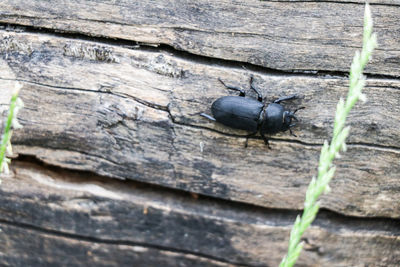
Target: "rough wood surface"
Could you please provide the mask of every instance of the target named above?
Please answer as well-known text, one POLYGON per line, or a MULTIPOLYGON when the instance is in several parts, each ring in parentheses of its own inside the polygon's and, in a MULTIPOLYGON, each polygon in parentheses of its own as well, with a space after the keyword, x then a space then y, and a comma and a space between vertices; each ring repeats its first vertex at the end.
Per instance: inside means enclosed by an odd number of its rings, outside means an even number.
MULTIPOLYGON (((281 256, 285 252, 288 235, 295 213, 288 213, 241 205, 233 206, 228 202, 222 202, 214 199, 194 198, 187 194, 179 194, 126 181, 114 181, 86 173, 73 173, 59 169, 49 170, 36 165, 16 162, 13 166, 17 176, 3 179, 0 197, 2 209, 0 250, 14 253, 2 254, 2 262, 14 266, 22 263, 63 265, 68 266, 74 265, 127 266, 135 262, 140 266, 157 266, 162 263, 168 266, 177 266, 176 262, 180 262, 182 266, 225 266, 230 265, 277 266, 281 256)), ((397 222, 390 220, 365 220, 342 217, 333 219, 329 213, 323 212, 306 236, 306 249, 300 259, 298 266, 393 266, 400 261, 400 228, 397 222)))
MULTIPOLYGON (((3 61, 1 75, 3 92, 11 88, 14 80, 22 81, 25 87, 21 94, 27 106, 20 115, 25 127, 16 133, 14 143, 19 153, 33 155, 50 164, 75 169, 92 171, 107 176, 153 183, 178 189, 275 208, 301 209, 305 190, 315 169, 320 146, 331 130, 333 113, 338 97, 345 95, 347 80, 337 77, 315 77, 254 73, 259 87, 268 99, 295 92, 304 97, 293 104, 307 107, 298 114, 302 121, 296 131, 298 139, 283 133, 271 141, 272 150, 268 150, 260 139, 250 140, 248 149, 244 149, 245 134, 207 121, 197 114, 207 110, 214 99, 230 93, 216 79, 220 77, 230 83, 238 83, 248 87, 249 71, 233 67, 217 66, 175 57, 162 52, 136 50, 76 40, 25 33, 3 33, 3 40, 7 40, 7 59, 3 61), (17 43, 28 52, 20 51, 12 43, 17 43)), ((321 206, 347 215, 400 217, 400 210, 398 178, 400 174, 399 161, 400 153, 398 145, 399 135, 399 81, 376 79, 369 82, 366 93, 370 101, 357 108, 349 120, 353 130, 349 140, 349 150, 340 161, 337 176, 332 183, 333 192, 323 197, 321 206), (385 94, 385 105, 381 104, 385 94)))
MULTIPOLYGON (((15 178, 5 178, 0 188, 0 250, 4 265, 15 266, 71 265, 128 266, 134 263, 141 266, 276 266, 285 251, 290 226, 301 209, 306 187, 314 174, 321 144, 329 138, 336 102, 347 93, 347 72, 353 54, 361 42, 362 1, 221 1, 213 3, 205 1, 76 1, 25 1, 0 1, 0 114, 4 117, 12 89, 17 81, 23 84, 21 96, 26 104, 19 117, 24 127, 13 134, 14 149, 20 156, 14 163, 15 178), (292 108, 305 106, 298 114, 301 121, 295 129, 297 138, 286 133, 273 136, 269 151, 259 137, 250 139, 248 148, 244 148, 246 132, 232 130, 199 117, 200 112, 210 112, 210 105, 218 97, 234 93, 223 87, 217 78, 246 89, 249 97, 255 96, 249 89, 249 75, 253 75, 267 102, 281 96, 296 93, 302 97, 287 106, 292 108)), ((306 251, 301 255, 299 266, 397 266, 400 261, 400 166, 400 117, 400 74, 399 61, 400 2, 376 0, 372 8, 380 46, 367 70, 371 74, 365 92, 369 102, 357 106, 350 116, 351 135, 348 140, 348 151, 342 155, 330 194, 323 196, 321 202, 322 212, 306 238, 306 251)))
MULTIPOLYGON (((182 0, 168 1, 126 1, 103 0, 69 1, 55 0, 49 5, 47 1, 8 0, 0 2, 0 22, 19 24, 87 35, 108 37, 153 44, 163 44, 195 54, 216 58, 245 62, 270 68, 288 71, 336 71, 347 72, 356 48, 360 46, 362 30, 363 1, 313 1, 292 2, 288 1, 277 2, 265 1, 189 1, 182 0)), ((379 39, 380 48, 375 51, 373 63, 366 70, 371 73, 400 76, 399 28, 400 22, 400 7, 398 1, 373 1, 373 14, 379 39)))
POLYGON ((11 224, 0 224, 2 231, 0 234, 1 240, 7 243, 0 243, 0 250, 2 250, 2 266, 107 266, 210 266, 231 266, 226 263, 192 255, 186 255, 183 253, 179 253, 135 245, 125 245, 124 242, 105 242, 101 240, 92 240, 88 241, 81 237, 66 237, 57 233, 49 233, 45 230, 37 229, 31 229, 11 224))

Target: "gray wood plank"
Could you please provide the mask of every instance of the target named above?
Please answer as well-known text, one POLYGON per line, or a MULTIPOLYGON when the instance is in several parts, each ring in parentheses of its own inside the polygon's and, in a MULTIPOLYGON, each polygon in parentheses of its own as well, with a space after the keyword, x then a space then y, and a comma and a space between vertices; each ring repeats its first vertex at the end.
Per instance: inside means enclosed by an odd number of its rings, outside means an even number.
MULTIPOLYGON (((234 205, 230 202, 204 198, 194 198, 187 194, 150 187, 127 181, 112 180, 89 173, 72 172, 60 169, 53 169, 26 162, 15 161, 13 165, 15 176, 4 177, 0 190, 1 216, 0 225, 2 229, 0 246, 3 262, 16 266, 49 264, 62 265, 94 264, 116 266, 133 264, 151 266, 163 263, 167 266, 221 266, 240 264, 254 266, 277 266, 286 249, 290 229, 296 213, 285 211, 262 209, 250 206, 234 205)), ((400 261, 399 246, 400 227, 396 220, 381 219, 371 220, 333 216, 323 211, 305 236, 306 244, 297 266, 394 266, 400 261)))
MULTIPOLYGON (((163 44, 198 55, 209 57, 249 63, 269 68, 286 71, 332 71, 347 72, 356 48, 360 48, 362 32, 363 1, 284 1, 280 2, 268 1, 227 1, 210 2, 205 0, 193 2, 179 0, 173 1, 67 1, 55 0, 50 6, 47 1, 33 1, 9 0, 0 2, 0 22, 92 36, 100 36, 158 45, 163 44)), ((367 73, 400 76, 399 64, 400 60, 399 42, 400 8, 398 1, 371 1, 380 4, 373 6, 372 10, 380 47, 374 53, 372 64, 367 67, 367 73)))
POLYGON ((173 267, 178 266, 237 266, 197 256, 145 247, 137 245, 129 245, 98 240, 83 240, 79 238, 50 233, 36 229, 34 230, 12 224, 0 224, 2 231, 0 234, 2 240, 7 242, 0 244, 0 248, 2 252, 2 266, 40 266, 134 266, 169 266, 173 267))
MULTIPOLYGON (((15 133, 13 141, 17 152, 35 156, 49 164, 72 169, 92 171, 106 176, 142 181, 187 191, 274 208, 301 209, 306 187, 315 172, 320 146, 329 136, 334 111, 338 98, 345 95, 347 80, 339 77, 314 77, 298 75, 278 75, 247 71, 240 68, 213 65, 175 57, 166 53, 143 50, 135 50, 104 44, 30 33, 3 33, 3 56, 0 75, 2 94, 0 98, 3 110, 16 79, 25 85, 21 94, 27 107, 21 112, 21 121, 25 127, 15 133), (217 76, 232 84, 238 83, 243 87, 247 87, 250 73, 255 74, 257 85, 269 101, 279 96, 297 93, 304 98, 291 103, 290 107, 306 106, 299 114, 301 122, 295 130, 299 137, 293 137, 286 133, 274 136, 271 142, 272 150, 267 149, 260 138, 250 140, 248 149, 244 148, 245 132, 233 130, 198 117, 199 112, 209 112, 210 104, 217 98, 231 93, 217 81, 217 76)), ((399 84, 398 80, 372 79, 365 90, 369 101, 356 107, 350 118, 352 133, 349 139, 349 149, 340 160, 336 177, 332 182, 333 191, 322 198, 321 206, 347 215, 389 217, 398 218, 400 213, 398 182, 399 141, 399 84)))

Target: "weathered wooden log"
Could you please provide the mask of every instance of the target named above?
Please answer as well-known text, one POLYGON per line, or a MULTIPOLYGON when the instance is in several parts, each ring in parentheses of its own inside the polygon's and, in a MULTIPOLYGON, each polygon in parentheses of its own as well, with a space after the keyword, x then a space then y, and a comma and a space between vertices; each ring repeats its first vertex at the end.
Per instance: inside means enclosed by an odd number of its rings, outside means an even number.
MULTIPOLYGON (((361 44, 363 9, 363 1, 303 1, 299 2, 285 1, 226 1, 210 2, 206 0, 193 2, 183 1, 121 1, 80 1, 68 2, 56 0, 50 5, 45 1, 8 0, 0 3, 0 22, 24 25, 87 35, 115 38, 158 45, 165 44, 177 49, 204 56, 250 63, 264 67, 289 71, 336 71, 347 72, 355 50, 361 44)), ((371 73, 400 76, 399 64, 400 60, 398 25, 400 25, 400 6, 398 1, 370 1, 379 5, 373 5, 373 14, 380 46, 374 54, 373 64, 369 65, 367 71, 371 73)))
MULTIPOLYGON (((306 187, 315 170, 320 147, 331 131, 334 109, 339 96, 345 94, 347 80, 335 77, 303 77, 255 73, 258 86, 269 100, 282 95, 296 93, 304 97, 293 104, 307 107, 299 115, 302 121, 296 131, 298 139, 283 133, 271 141, 272 150, 268 150, 260 139, 250 140, 248 149, 244 148, 245 134, 207 121, 197 114, 209 110, 211 102, 221 95, 232 94, 217 81, 217 76, 229 82, 248 86, 248 71, 238 68, 215 66, 177 58, 164 53, 135 50, 105 45, 100 47, 96 43, 24 33, 14 34, 2 33, 8 35, 8 42, 22 44, 26 52, 10 51, 18 45, 9 45, 8 56, 1 79, 24 81, 22 95, 27 107, 20 115, 25 127, 15 135, 14 143, 19 153, 33 155, 50 164, 75 169, 93 171, 106 176, 143 181, 193 192, 275 208, 301 209, 306 187)), ((350 121, 353 130, 349 140, 349 150, 340 161, 337 176, 333 182, 333 192, 323 197, 322 206, 348 215, 400 217, 398 182, 399 173, 398 124, 399 100, 397 96, 400 83, 396 80, 373 79, 366 90, 369 101, 352 114, 350 121), (382 106, 382 94, 387 101, 382 106)), ((3 91, 13 85, 9 82, 3 84, 3 91)))
MULTIPOLYGON (((360 46, 363 1, 291 1, 243 2, 221 1, 217 3, 177 1, 164 2, 96 1, 22 1, 0 1, 0 114, 4 117, 12 90, 17 80, 24 85, 20 94, 26 105, 19 115, 24 128, 13 134, 14 151, 20 156, 14 162, 14 178, 4 178, 0 190, 0 251, 5 265, 20 266, 64 265, 219 266, 276 266, 285 252, 291 224, 302 208, 306 188, 316 169, 319 151, 324 140, 330 138, 336 102, 347 93, 347 73, 354 51, 360 46), (220 84, 218 78, 247 90, 249 98, 255 96, 248 86, 252 74, 267 103, 283 95, 298 94, 300 98, 284 105, 290 108, 306 107, 297 113, 301 121, 294 130, 298 137, 283 133, 271 137, 271 151, 258 135, 250 139, 248 147, 244 148, 247 132, 230 129, 198 116, 202 112, 210 113, 210 105, 218 97, 235 94, 220 84)), ((322 212, 305 238, 306 248, 299 261, 299 266, 397 266, 400 261, 399 248, 400 193, 398 180, 399 174, 400 141, 399 54, 400 4, 395 1, 374 0, 373 13, 380 46, 367 70, 370 75, 365 92, 369 101, 357 106, 350 116, 351 134, 348 139, 348 150, 338 162, 337 173, 331 184, 332 192, 321 198, 322 212)))
MULTIPOLYGON (((101 265, 114 266, 129 265, 133 263, 156 266, 162 263, 168 266, 189 266, 193 264, 200 266, 248 265, 253 266, 276 266, 285 252, 290 228, 297 213, 264 209, 201 197, 197 199, 189 195, 126 181, 111 180, 88 173, 71 172, 58 169, 49 170, 34 164, 15 162, 13 166, 16 173, 15 177, 3 179, 0 197, 2 210, 0 247, 2 251, 16 251, 2 258, 3 263, 11 265, 61 265, 101 265)), ((382 219, 370 220, 331 216, 335 214, 323 212, 305 237, 305 250, 300 259, 299 266, 391 266, 400 261, 399 224, 393 220, 382 219)))

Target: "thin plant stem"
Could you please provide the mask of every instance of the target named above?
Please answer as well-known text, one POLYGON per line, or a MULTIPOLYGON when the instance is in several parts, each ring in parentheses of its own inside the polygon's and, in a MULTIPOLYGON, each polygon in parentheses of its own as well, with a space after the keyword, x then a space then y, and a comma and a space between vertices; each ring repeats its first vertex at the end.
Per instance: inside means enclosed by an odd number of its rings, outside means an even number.
POLYGON ((22 86, 21 84, 17 83, 15 87, 15 90, 11 98, 9 107, 8 114, 5 124, 4 130, 1 141, 0 148, 0 173, 4 172, 8 173, 8 163, 11 161, 7 157, 7 153, 12 153, 11 144, 12 128, 21 128, 22 126, 18 123, 17 116, 19 110, 23 107, 23 103, 18 96, 20 90, 22 86))
POLYGON ((346 151, 345 141, 350 132, 350 127, 345 127, 346 118, 358 99, 365 101, 366 97, 361 93, 365 85, 365 78, 362 73, 371 56, 372 52, 377 45, 377 40, 376 35, 372 33, 373 24, 370 9, 368 4, 366 4, 364 18, 363 46, 360 54, 357 50, 351 66, 349 80, 349 89, 346 101, 339 99, 335 116, 332 139, 329 146, 326 140, 321 150, 319 162, 317 178, 313 177, 306 192, 303 214, 297 217, 290 234, 288 250, 287 254, 282 260, 280 267, 289 267, 295 264, 301 252, 303 245, 301 238, 304 232, 314 220, 318 212, 320 204, 317 200, 322 193, 330 192, 329 183, 333 176, 336 168, 332 163, 334 159, 340 157, 339 150, 346 151))

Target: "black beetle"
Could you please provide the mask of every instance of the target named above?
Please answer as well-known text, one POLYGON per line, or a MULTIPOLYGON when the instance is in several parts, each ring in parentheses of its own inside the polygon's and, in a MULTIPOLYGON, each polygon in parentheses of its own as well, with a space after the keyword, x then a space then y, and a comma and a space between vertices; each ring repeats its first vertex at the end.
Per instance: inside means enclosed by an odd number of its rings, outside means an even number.
POLYGON ((291 135, 296 136, 290 128, 296 125, 294 122, 292 125, 292 120, 299 121, 294 114, 299 110, 305 107, 301 107, 293 111, 284 108, 280 103, 284 101, 296 99, 298 95, 294 95, 281 97, 269 104, 265 104, 262 102, 263 98, 260 92, 253 86, 253 76, 250 77, 250 87, 258 95, 257 100, 249 98, 245 98, 245 91, 239 88, 227 85, 220 79, 218 79, 226 88, 240 92, 239 96, 223 96, 212 103, 211 110, 214 117, 204 113, 199 114, 202 116, 213 121, 216 121, 226 126, 233 128, 245 130, 251 132, 247 137, 245 146, 247 147, 248 138, 256 134, 259 132, 265 143, 269 147, 268 138, 264 135, 269 134, 274 134, 283 131, 289 130, 291 135))

